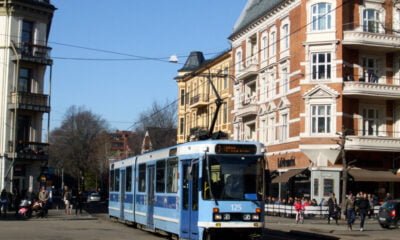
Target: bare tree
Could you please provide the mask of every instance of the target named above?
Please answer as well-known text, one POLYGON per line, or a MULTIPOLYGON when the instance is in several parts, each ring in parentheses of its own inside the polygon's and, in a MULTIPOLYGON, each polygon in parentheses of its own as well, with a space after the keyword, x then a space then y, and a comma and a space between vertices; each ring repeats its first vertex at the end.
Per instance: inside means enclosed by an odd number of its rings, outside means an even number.
MULTIPOLYGON (((140 114, 134 126, 134 130, 135 134, 130 137, 129 141, 129 145, 136 155, 141 152, 141 148, 144 137, 147 130, 152 129, 158 129, 163 132, 176 129, 177 115, 177 106, 176 102, 170 102, 167 100, 164 104, 154 101, 149 109, 141 113, 140 114)), ((164 134, 164 139, 161 137, 157 137, 158 143, 166 143, 160 145, 167 145, 171 142, 169 136, 164 134)))
MULTIPOLYGON (((50 146, 50 158, 49 162, 51 166, 63 168, 66 173, 76 178, 78 182, 82 181, 87 177, 99 174, 100 168, 100 162, 107 158, 102 154, 105 154, 105 144, 106 139, 103 134, 107 131, 108 127, 107 122, 97 115, 81 107, 72 106, 67 111, 60 127, 52 131, 49 136, 50 146)), ((104 170, 104 166, 100 169, 104 170)), ((83 187, 85 185, 79 184, 83 187)))

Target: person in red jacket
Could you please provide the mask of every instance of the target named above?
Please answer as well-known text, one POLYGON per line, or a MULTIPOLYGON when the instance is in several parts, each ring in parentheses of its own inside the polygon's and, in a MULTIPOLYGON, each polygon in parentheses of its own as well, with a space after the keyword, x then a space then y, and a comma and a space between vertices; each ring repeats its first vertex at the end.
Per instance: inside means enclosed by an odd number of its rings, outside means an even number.
POLYGON ((304 206, 299 198, 296 198, 294 205, 294 206, 296 213, 296 223, 302 222, 301 223, 305 222, 304 221, 304 206))

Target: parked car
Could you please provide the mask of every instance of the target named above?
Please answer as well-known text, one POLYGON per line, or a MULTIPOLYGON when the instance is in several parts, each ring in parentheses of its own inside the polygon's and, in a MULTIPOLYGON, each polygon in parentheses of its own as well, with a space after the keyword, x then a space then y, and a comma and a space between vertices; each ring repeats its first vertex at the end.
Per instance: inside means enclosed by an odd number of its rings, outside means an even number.
POLYGON ((87 202, 97 202, 101 201, 101 197, 99 193, 95 192, 91 192, 93 193, 89 193, 87 197, 87 202))
POLYGON ((398 223, 400 214, 400 199, 396 199, 398 200, 390 200, 386 202, 380 207, 378 215, 378 221, 382 228, 388 228, 391 226, 398 227, 398 223))

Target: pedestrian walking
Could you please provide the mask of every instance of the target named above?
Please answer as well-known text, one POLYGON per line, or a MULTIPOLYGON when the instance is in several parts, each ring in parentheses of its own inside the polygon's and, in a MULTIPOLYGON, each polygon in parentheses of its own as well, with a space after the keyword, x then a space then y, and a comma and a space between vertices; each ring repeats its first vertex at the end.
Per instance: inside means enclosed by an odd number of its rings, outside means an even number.
POLYGON ((296 224, 300 222, 301 223, 305 222, 304 221, 304 206, 301 201, 300 198, 297 198, 295 201, 294 206, 296 213, 296 224))
POLYGON ((75 215, 78 215, 78 210, 80 215, 81 213, 82 215, 82 213, 84 198, 82 191, 79 191, 76 197, 76 201, 75 206, 76 204, 75 211, 75 215))
POLYGON ((355 198, 351 193, 346 200, 345 205, 346 219, 347 217, 348 230, 352 231, 352 225, 354 224, 355 220, 355 207, 354 209, 355 198))
POLYGON ((44 186, 42 186, 38 195, 39 205, 40 203, 42 210, 41 208, 40 217, 43 217, 47 215, 48 213, 48 203, 49 195, 44 186))
POLYGON ((72 214, 71 213, 71 206, 72 194, 70 190, 69 191, 68 186, 64 186, 63 201, 64 199, 65 209, 65 213, 68 215, 72 214))
POLYGON ((7 216, 8 202, 9 202, 8 199, 8 194, 6 190, 7 189, 3 189, 1 192, 0 197, 0 215, 1 217, 1 213, 2 211, 4 215, 7 216))
POLYGON ((328 201, 328 223, 329 225, 331 220, 335 220, 336 224, 338 224, 338 218, 337 205, 337 201, 334 193, 331 193, 329 198, 328 201))
POLYGON ((364 193, 365 194, 361 195, 357 203, 356 207, 358 211, 360 218, 360 231, 364 231, 364 225, 365 219, 367 215, 370 208, 369 200, 367 199, 367 195, 364 193))

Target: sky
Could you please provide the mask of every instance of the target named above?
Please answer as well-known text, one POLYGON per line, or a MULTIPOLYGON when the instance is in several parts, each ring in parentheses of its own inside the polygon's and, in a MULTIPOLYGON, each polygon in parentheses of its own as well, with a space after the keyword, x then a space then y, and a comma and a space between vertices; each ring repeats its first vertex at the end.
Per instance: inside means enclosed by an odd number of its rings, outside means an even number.
POLYGON ((182 67, 191 51, 202 51, 206 58, 211 58, 218 53, 230 48, 228 37, 232 32, 233 27, 248 0, 143 0, 52 0, 52 3, 57 9, 54 15, 49 38, 53 61, 51 95, 51 129, 58 127, 63 119, 67 109, 71 106, 82 106, 105 119, 113 130, 131 130, 140 113, 148 110, 155 101, 162 104, 174 101, 178 98, 177 84, 174 78, 177 74, 177 70, 182 67), (179 60, 178 65, 168 62, 170 55, 177 55, 179 60))

